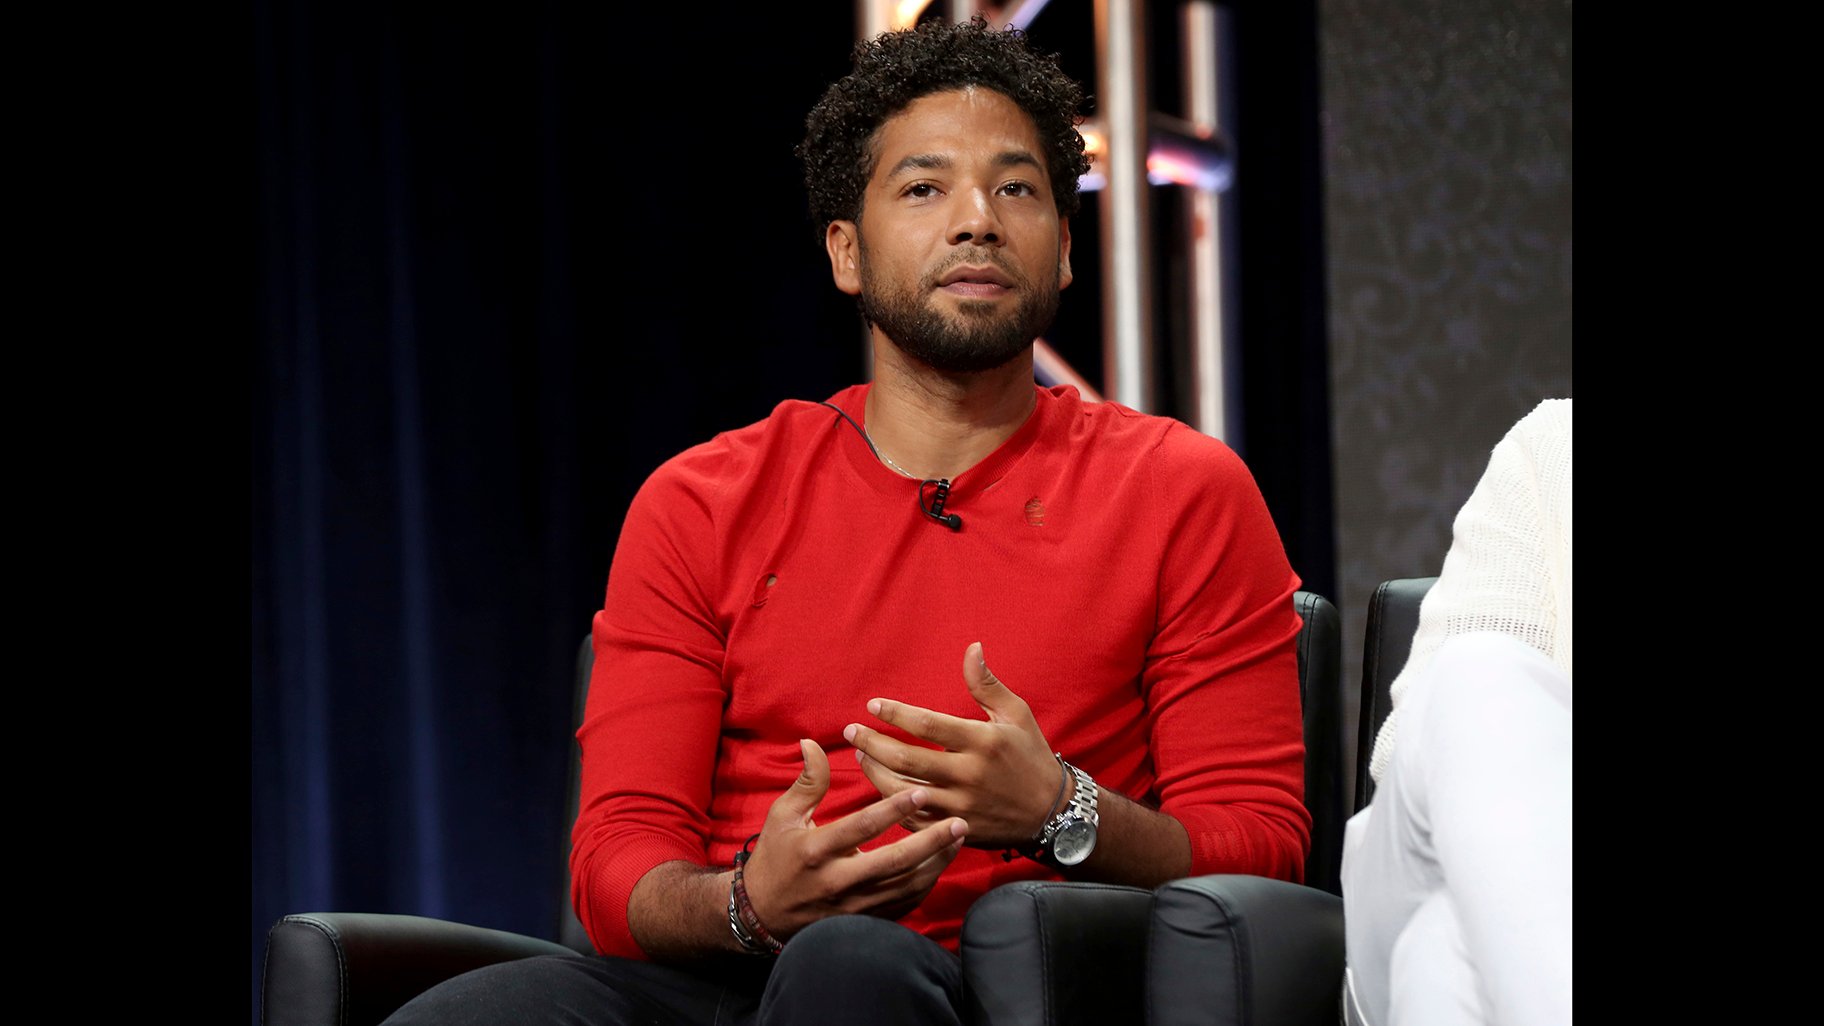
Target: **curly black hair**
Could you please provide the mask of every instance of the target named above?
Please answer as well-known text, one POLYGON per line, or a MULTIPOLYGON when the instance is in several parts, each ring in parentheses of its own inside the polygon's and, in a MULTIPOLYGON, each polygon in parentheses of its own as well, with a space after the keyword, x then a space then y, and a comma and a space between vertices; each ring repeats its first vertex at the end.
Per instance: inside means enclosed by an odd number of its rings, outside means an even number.
POLYGON ((1080 206, 1078 180, 1089 168, 1084 141, 1076 127, 1082 120, 1083 88, 1060 69, 1056 57, 1029 48, 1025 34, 1017 29, 993 30, 979 14, 963 25, 930 21, 911 29, 885 33, 855 45, 851 72, 830 86, 806 118, 806 136, 795 152, 803 164, 811 218, 819 243, 833 220, 859 220, 866 187, 878 156, 874 145, 877 128, 914 101, 926 95, 971 86, 989 87, 1011 99, 1033 120, 1041 140, 1056 206, 1061 217, 1074 217, 1080 206))

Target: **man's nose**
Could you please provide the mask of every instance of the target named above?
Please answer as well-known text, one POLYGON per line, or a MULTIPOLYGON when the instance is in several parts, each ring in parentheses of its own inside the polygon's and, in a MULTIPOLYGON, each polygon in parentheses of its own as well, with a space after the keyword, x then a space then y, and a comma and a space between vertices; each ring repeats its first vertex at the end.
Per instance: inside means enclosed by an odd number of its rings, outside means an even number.
POLYGON ((991 195, 982 190, 969 190, 956 197, 952 226, 949 233, 949 241, 953 244, 973 243, 980 245, 998 245, 1002 244, 1003 230, 991 195))

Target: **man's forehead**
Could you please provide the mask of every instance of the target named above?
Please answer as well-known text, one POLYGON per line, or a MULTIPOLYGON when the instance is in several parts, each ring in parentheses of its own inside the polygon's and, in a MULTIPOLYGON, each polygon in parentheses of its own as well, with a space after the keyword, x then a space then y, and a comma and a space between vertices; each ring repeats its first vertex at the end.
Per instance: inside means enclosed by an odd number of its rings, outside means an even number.
MULTIPOLYGON (((922 171, 949 170, 957 164, 947 152, 918 151, 908 154, 889 167, 884 167, 878 177, 891 179, 903 173, 922 171)), ((1043 163, 1038 155, 1024 148, 1002 150, 989 158, 989 165, 1000 170, 1022 167, 1028 167, 1036 171, 1043 171, 1043 163)))
POLYGON ((890 178, 906 170, 941 169, 951 165, 956 153, 964 148, 994 147, 990 160, 997 166, 1029 165, 1041 172, 1045 171, 1043 149, 1035 122, 1017 103, 998 90, 974 85, 924 94, 891 115, 878 126, 869 141, 876 179, 890 178))

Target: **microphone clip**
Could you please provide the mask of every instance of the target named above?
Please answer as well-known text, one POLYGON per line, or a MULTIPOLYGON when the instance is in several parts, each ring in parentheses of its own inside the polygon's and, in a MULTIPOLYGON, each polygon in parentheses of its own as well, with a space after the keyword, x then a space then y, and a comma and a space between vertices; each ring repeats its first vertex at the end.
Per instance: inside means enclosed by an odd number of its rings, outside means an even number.
POLYGON ((944 512, 951 486, 948 479, 937 479, 921 481, 918 497, 920 509, 931 519, 948 527, 953 531, 960 531, 962 524, 960 515, 944 512), (928 506, 925 498, 926 492, 932 489, 936 490, 928 506))

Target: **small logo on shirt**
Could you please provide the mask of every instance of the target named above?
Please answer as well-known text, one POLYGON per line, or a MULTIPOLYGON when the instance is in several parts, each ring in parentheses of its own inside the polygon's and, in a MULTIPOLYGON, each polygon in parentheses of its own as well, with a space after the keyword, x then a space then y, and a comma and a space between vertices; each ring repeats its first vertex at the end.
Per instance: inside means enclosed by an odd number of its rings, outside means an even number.
POLYGON ((1034 497, 1025 502, 1024 513, 1026 521, 1030 526, 1040 527, 1044 525, 1046 510, 1039 498, 1034 497))

